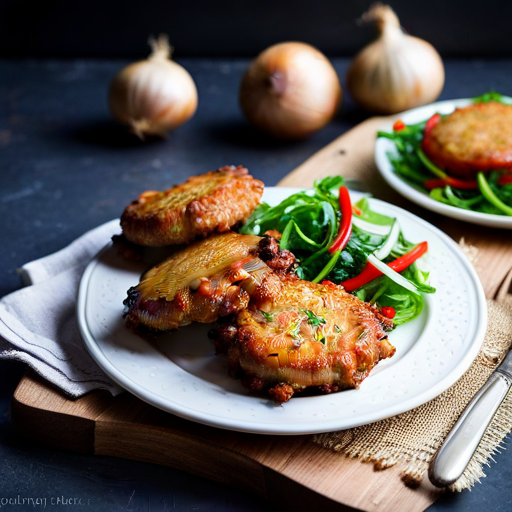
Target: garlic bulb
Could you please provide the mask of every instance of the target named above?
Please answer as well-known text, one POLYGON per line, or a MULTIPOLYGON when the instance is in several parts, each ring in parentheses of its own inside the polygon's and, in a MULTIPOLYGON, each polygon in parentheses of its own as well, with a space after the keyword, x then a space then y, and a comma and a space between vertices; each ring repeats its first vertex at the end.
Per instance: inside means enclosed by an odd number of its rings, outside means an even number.
POLYGON ((130 65, 121 70, 114 78, 111 84, 109 94, 109 105, 112 116, 119 121, 132 127, 133 131, 142 139, 147 135, 163 136, 169 131, 174 129, 184 123, 195 113, 197 106, 197 90, 194 82, 189 73, 181 66, 170 60, 171 49, 166 36, 161 35, 158 40, 150 39, 152 52, 148 59, 130 65))
POLYGON ((296 42, 286 42, 269 47, 252 61, 242 80, 239 99, 242 110, 249 121, 258 128, 278 138, 289 139, 299 139, 307 137, 327 124, 334 116, 341 102, 342 90, 335 70, 327 58, 319 51, 308 44, 296 42))
POLYGON ((387 5, 376 4, 362 17, 363 21, 375 22, 379 32, 378 38, 357 54, 350 65, 347 78, 347 86, 356 103, 367 110, 378 113, 391 114, 432 102, 440 96, 444 83, 444 67, 438 52, 428 42, 404 33, 395 12, 387 5))

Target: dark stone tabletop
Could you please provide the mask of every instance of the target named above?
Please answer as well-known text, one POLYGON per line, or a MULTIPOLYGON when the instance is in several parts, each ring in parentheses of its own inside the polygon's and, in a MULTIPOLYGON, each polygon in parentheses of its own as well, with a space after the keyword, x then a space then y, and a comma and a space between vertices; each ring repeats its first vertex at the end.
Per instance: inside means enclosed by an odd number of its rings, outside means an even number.
MULTIPOLYGON (((243 164, 258 178, 271 186, 320 148, 365 118, 347 98, 340 114, 330 125, 308 140, 301 142, 276 142, 253 131, 245 122, 238 107, 237 90, 248 60, 220 60, 186 59, 180 61, 190 72, 198 86, 199 108, 193 119, 162 141, 140 142, 110 120, 106 100, 108 85, 114 73, 126 63, 119 61, 0 61, 0 241, 0 297, 21 287, 17 270, 22 264, 61 249, 86 231, 120 215, 125 205, 144 190, 167 188, 193 175, 228 164, 243 164)), ((10 423, 10 398, 24 370, 19 364, 2 361, 0 368, 0 508, 12 510, 38 510, 32 506, 2 506, 2 498, 18 497, 47 498, 46 510, 61 510, 67 504, 57 503, 57 498, 77 498, 91 510, 132 510, 265 511, 270 505, 261 498, 173 469, 113 458, 75 455, 33 444, 17 435, 10 423), (54 496, 54 506, 48 502, 54 496)), ((505 450, 485 471, 488 476, 470 492, 445 495, 428 510, 478 511, 483 510, 512 511, 512 456, 505 450)), ((446 62, 446 85, 441 99, 476 96, 490 90, 512 95, 512 60, 452 60, 446 62)), ((333 62, 341 77, 345 76, 349 60, 339 59, 333 62)))

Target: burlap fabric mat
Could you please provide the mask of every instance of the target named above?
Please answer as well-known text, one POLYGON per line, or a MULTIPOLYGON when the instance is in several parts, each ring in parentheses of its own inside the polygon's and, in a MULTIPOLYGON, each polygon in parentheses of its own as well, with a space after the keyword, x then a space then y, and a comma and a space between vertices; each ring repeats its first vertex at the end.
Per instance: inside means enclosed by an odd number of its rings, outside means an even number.
MULTIPOLYGON (((434 400, 406 413, 368 425, 348 430, 316 435, 314 441, 345 456, 374 464, 375 470, 384 469, 400 462, 404 465, 402 480, 408 485, 417 485, 427 473, 429 462, 470 400, 499 364, 512 343, 512 295, 508 294, 512 277, 512 271, 501 288, 495 300, 488 300, 488 326, 482 349, 472 365, 459 381, 434 400)), ((494 418, 468 467, 461 477, 449 488, 458 492, 474 485, 484 474, 482 466, 489 463, 493 456, 502 446, 503 440, 512 428, 512 393, 509 393, 494 418)))

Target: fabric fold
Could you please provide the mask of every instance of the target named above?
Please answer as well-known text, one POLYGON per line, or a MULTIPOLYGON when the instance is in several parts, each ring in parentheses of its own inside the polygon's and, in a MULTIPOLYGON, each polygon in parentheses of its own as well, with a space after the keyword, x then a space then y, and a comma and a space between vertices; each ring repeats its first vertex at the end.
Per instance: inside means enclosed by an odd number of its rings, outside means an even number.
POLYGON ((75 318, 77 290, 84 270, 92 258, 120 229, 118 220, 114 220, 88 232, 65 248, 53 254, 26 264, 20 270, 20 275, 25 287, 0 299, 0 358, 20 361, 26 364, 42 377, 59 388, 71 397, 76 398, 94 389, 106 389, 114 395, 123 392, 121 388, 105 375, 86 350, 79 333, 75 318))

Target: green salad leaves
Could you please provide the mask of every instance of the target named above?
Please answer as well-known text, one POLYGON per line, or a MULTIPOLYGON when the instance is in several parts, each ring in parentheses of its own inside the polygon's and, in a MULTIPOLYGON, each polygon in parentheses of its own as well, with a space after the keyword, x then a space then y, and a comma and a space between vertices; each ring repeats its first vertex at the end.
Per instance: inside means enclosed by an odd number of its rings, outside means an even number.
MULTIPOLYGON (((490 214, 512 216, 512 175, 509 169, 494 170, 488 173, 478 173, 477 183, 473 190, 468 190, 458 179, 449 177, 445 172, 437 167, 420 149, 427 120, 419 123, 410 125, 401 125, 392 132, 378 132, 378 137, 383 137, 393 141, 396 151, 388 153, 388 158, 396 173, 405 181, 415 188, 426 193, 433 199, 444 204, 467 210, 490 214)), ((512 104, 512 99, 495 92, 490 92, 473 99, 474 103, 500 102, 508 105, 512 104)))
MULTIPOLYGON (((360 275, 367 265, 370 254, 386 264, 406 254, 416 246, 405 240, 395 219, 373 211, 367 198, 363 198, 355 205, 352 221, 352 234, 345 248, 332 254, 328 251, 340 227, 341 213, 338 198, 339 189, 343 184, 343 177, 326 177, 315 184, 313 188, 293 194, 276 206, 272 207, 265 203, 259 206, 241 229, 240 233, 262 235, 271 229, 281 232, 280 248, 290 250, 297 258, 299 265, 296 271, 300 278, 315 282, 326 280, 338 284, 360 275)), ((396 324, 404 323, 417 317, 422 311, 424 300, 422 294, 436 291, 428 284, 429 274, 419 269, 418 262, 413 262, 399 275, 407 280, 407 288, 394 276, 395 272, 385 267, 386 273, 354 290, 354 294, 363 300, 385 307, 393 308, 396 314, 393 320, 396 324)))

